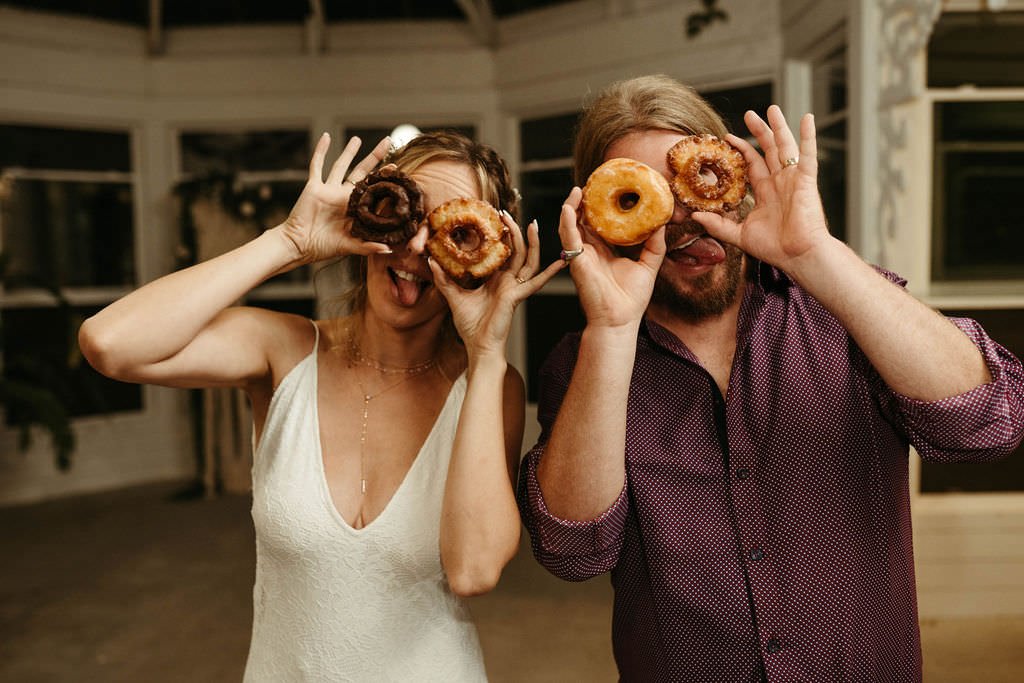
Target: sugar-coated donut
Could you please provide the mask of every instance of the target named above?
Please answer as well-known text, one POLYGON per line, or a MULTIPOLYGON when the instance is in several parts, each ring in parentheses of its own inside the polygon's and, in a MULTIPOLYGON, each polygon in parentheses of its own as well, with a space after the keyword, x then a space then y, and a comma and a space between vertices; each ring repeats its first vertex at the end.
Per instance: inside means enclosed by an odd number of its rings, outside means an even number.
POLYGON ((442 204, 428 214, 427 219, 430 234, 426 246, 431 256, 453 280, 463 288, 473 288, 480 285, 504 264, 512 252, 508 231, 494 207, 482 200, 466 198, 456 198, 442 204))
POLYGON ((425 215, 423 195, 414 180, 393 166, 386 166, 369 174, 355 185, 349 199, 347 213, 353 220, 352 235, 361 239, 395 245, 410 239, 416 232, 425 215))
POLYGON ((583 190, 581 211, 584 223, 605 241, 611 244, 624 246, 641 243, 669 221, 674 210, 674 199, 666 178, 649 166, 638 161, 624 158, 614 158, 603 163, 590 175, 583 190))
POLYGON ((671 185, 672 191, 681 204, 697 211, 707 211, 722 214, 736 208, 746 195, 747 165, 741 153, 726 142, 710 134, 685 136, 668 151, 668 163, 674 175, 671 185), (714 176, 714 182, 709 182, 709 176, 714 176))

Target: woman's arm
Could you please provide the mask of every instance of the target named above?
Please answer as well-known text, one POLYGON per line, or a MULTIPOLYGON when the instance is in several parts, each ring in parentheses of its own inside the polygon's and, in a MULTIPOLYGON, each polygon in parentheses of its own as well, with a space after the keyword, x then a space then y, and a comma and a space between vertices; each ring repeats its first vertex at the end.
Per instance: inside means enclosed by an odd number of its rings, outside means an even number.
MULTIPOLYGON (((313 261, 353 252, 388 251, 385 245, 359 242, 350 236, 344 215, 352 184, 341 182, 360 144, 353 138, 335 163, 326 182, 322 179, 323 163, 331 140, 326 134, 319 141, 310 164, 310 174, 304 190, 285 222, 230 252, 155 280, 117 301, 84 322, 79 331, 79 343, 86 358, 99 372, 119 380, 180 386, 237 386, 268 373, 267 350, 281 342, 282 330, 265 327, 266 314, 248 309, 228 309, 243 295, 273 275, 313 261)), ((383 157, 388 145, 387 138, 353 169, 352 175, 364 175, 383 157)))
POLYGON ((541 288, 564 265, 558 261, 539 273, 539 240, 535 222, 528 227, 529 254, 518 226, 507 213, 502 216, 513 237, 514 252, 507 266, 477 290, 463 290, 449 280, 437 264, 431 263, 435 283, 448 300, 456 327, 465 344, 468 358, 467 389, 453 447, 442 510, 440 545, 442 564, 453 592, 465 596, 486 593, 496 585, 502 570, 518 550, 521 525, 513 488, 519 462, 524 422, 524 390, 520 374, 508 365, 505 353, 512 316, 517 304, 541 288))

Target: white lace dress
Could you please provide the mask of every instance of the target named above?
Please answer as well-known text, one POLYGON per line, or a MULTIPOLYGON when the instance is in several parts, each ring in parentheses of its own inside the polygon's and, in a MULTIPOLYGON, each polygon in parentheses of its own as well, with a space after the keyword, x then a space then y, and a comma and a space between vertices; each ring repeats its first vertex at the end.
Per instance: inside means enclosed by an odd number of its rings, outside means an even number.
POLYGON ((252 514, 256 530, 257 564, 254 591, 254 625, 245 674, 246 682, 331 681, 486 681, 486 676, 476 630, 459 598, 450 592, 441 566, 439 548, 441 504, 452 443, 466 387, 465 374, 455 382, 432 429, 406 477, 384 511, 365 528, 356 530, 345 522, 332 502, 323 469, 317 410, 317 343, 313 351, 287 374, 273 396, 254 462, 252 514))

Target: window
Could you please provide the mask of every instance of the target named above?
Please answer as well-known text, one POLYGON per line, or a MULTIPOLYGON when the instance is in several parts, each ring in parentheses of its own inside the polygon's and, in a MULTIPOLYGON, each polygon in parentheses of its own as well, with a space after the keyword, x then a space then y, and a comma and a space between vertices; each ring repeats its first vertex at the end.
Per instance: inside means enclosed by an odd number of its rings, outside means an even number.
POLYGON ((96 373, 79 355, 75 334, 82 320, 136 285, 134 205, 135 185, 131 161, 131 136, 126 132, 0 124, 0 245, 5 258, 0 304, 4 376, 29 383, 59 396, 73 417, 142 409, 142 392, 138 386, 114 382, 96 373))
POLYGON ((815 114, 817 149, 819 165, 819 189, 831 232, 837 238, 846 241, 848 237, 846 225, 847 201, 847 127, 848 123, 847 50, 844 44, 813 64, 812 77, 812 109, 815 114))
MULTIPOLYGON (((1024 491, 1024 443, 1014 453, 999 461, 990 463, 948 464, 925 462, 921 463, 921 489, 922 493, 1005 491, 1024 491)), ((974 310, 944 310, 944 315, 973 318, 983 326, 990 336, 1019 358, 1024 358, 1024 309, 978 309, 974 310)))
MULTIPOLYGON (((523 224, 535 219, 538 223, 541 248, 541 262, 542 268, 557 259, 561 249, 558 228, 561 206, 573 185, 572 162, 573 133, 578 114, 574 112, 520 122, 521 159, 519 184, 523 196, 522 213, 523 224)), ((584 319, 576 298, 574 287, 568 272, 562 271, 539 293, 523 303, 526 329, 526 366, 527 399, 534 403, 537 399, 537 378, 540 367, 553 347, 568 332, 582 328, 584 319)))
MULTIPOLYGON (((311 148, 308 130, 272 129, 240 132, 190 131, 180 134, 181 181, 176 188, 180 201, 182 266, 206 260, 240 245, 284 220, 306 183, 311 148)), ((245 303, 312 316, 315 310, 311 268, 307 266, 278 275, 249 294, 245 303)))
POLYGON ((932 32, 928 48, 927 82, 930 88, 952 88, 963 86, 982 88, 1022 86, 1024 70, 1024 12, 947 12, 940 17, 932 32))
POLYGON ((1024 183, 1024 101, 1001 101, 937 102, 934 109, 934 160, 933 278, 937 280, 994 279, 1024 278, 1024 230, 1024 205, 1010 200, 1024 183))

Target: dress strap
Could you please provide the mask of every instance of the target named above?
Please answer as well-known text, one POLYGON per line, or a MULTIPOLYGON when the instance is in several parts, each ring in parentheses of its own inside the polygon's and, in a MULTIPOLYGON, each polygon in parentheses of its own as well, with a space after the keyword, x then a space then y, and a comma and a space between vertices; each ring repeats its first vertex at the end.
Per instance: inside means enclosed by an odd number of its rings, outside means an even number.
POLYGON ((320 332, 315 320, 309 318, 309 322, 310 322, 314 328, 315 336, 313 349, 312 349, 311 353, 314 354, 316 353, 319 347, 319 342, 320 332))

